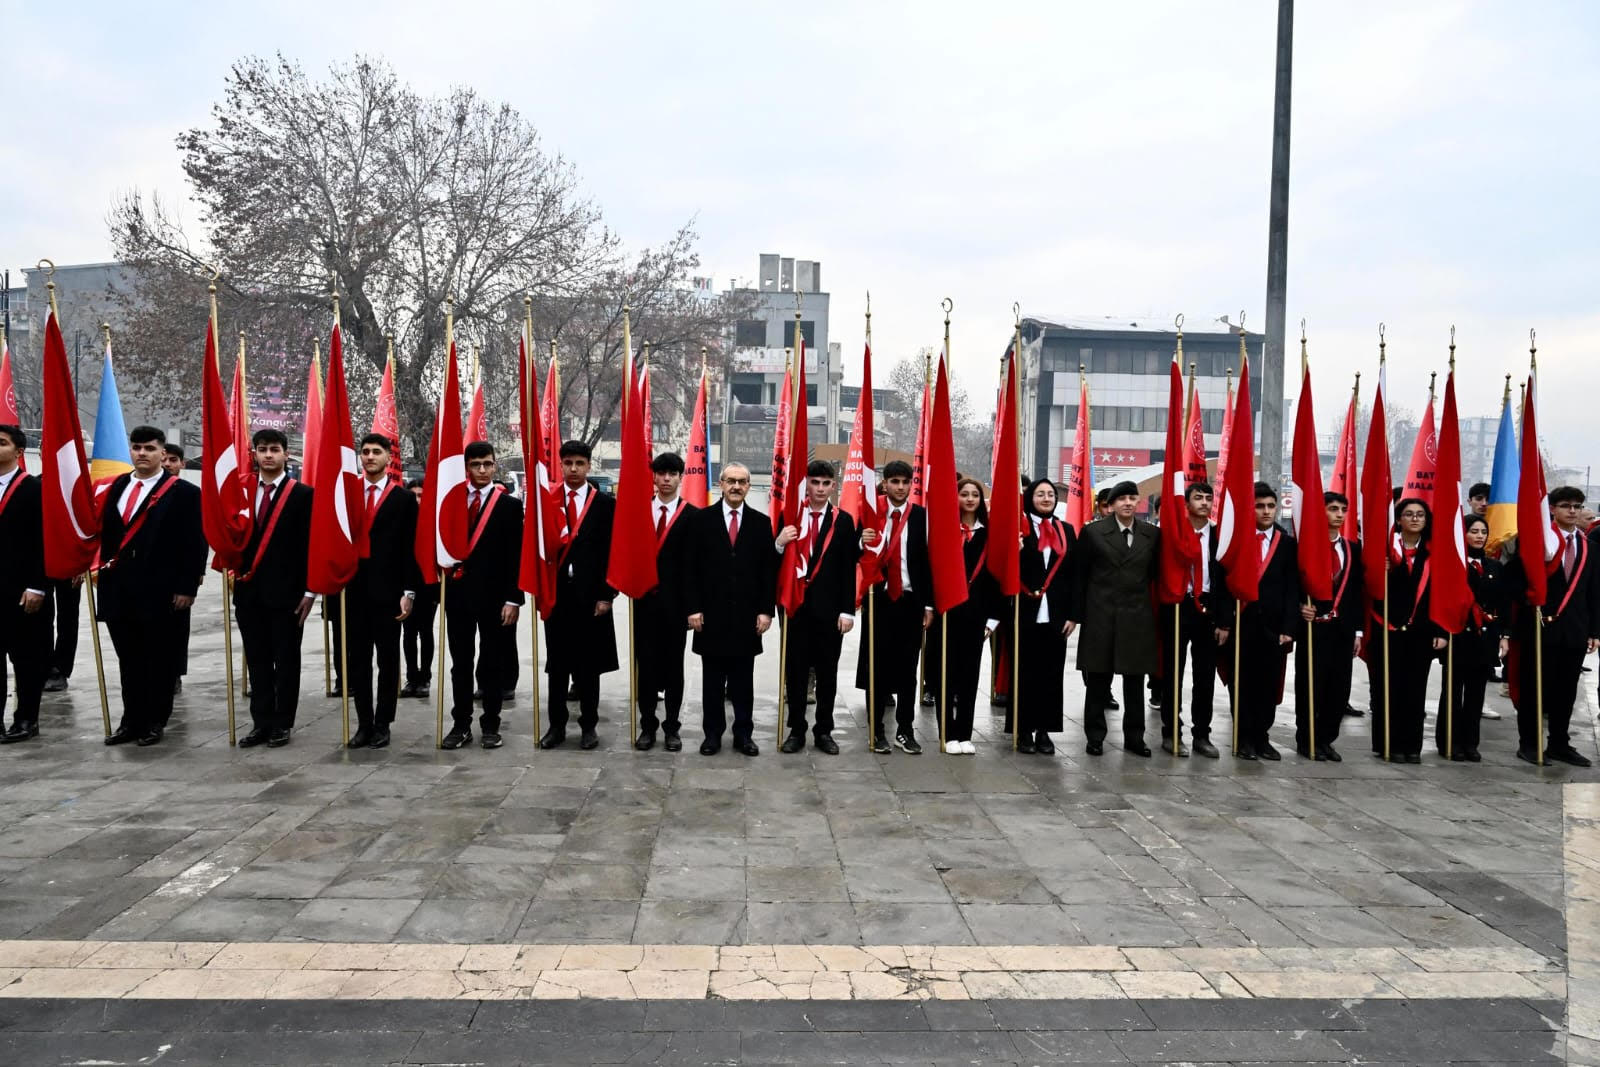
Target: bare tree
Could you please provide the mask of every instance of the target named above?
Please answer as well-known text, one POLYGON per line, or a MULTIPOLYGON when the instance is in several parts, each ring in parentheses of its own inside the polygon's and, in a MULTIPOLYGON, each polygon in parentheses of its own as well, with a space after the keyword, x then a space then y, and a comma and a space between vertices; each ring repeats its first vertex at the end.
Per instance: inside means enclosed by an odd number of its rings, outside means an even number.
MULTIPOLYGON (((904 401, 894 409, 875 412, 878 425, 887 433, 891 447, 908 452, 914 449, 920 420, 925 371, 937 354, 932 348, 924 348, 914 357, 900 359, 890 371, 888 386, 892 393, 904 401)), ((992 462, 993 438, 993 416, 979 418, 968 394, 952 380, 950 384, 951 425, 957 470, 986 482, 992 462)))
POLYGON ((697 265, 692 225, 686 225, 664 245, 629 258, 592 201, 581 194, 576 173, 511 106, 487 101, 467 87, 434 98, 414 92, 382 60, 358 59, 315 81, 281 55, 272 61, 252 56, 235 63, 209 124, 185 132, 177 140, 193 198, 201 207, 200 234, 192 237, 168 206, 134 192, 113 207, 110 223, 117 255, 139 268, 139 282, 130 295, 125 364, 143 388, 169 388, 196 396, 197 360, 171 356, 194 351, 203 332, 204 288, 213 263, 220 269, 225 324, 252 334, 252 371, 277 374, 287 394, 302 394, 311 339, 328 331, 330 286, 343 293, 343 324, 353 399, 368 412, 385 361, 387 331, 395 334, 396 390, 401 426, 415 456, 425 449, 443 366, 446 301, 452 298, 460 353, 471 339, 483 345, 483 372, 496 433, 503 432, 516 388, 516 344, 526 292, 536 296, 536 335, 563 341, 564 410, 577 414, 585 436, 596 439, 614 414, 618 388, 600 385, 620 346, 620 307, 630 301, 665 343, 676 348, 714 343, 722 334, 718 302, 687 307, 677 292, 697 265))

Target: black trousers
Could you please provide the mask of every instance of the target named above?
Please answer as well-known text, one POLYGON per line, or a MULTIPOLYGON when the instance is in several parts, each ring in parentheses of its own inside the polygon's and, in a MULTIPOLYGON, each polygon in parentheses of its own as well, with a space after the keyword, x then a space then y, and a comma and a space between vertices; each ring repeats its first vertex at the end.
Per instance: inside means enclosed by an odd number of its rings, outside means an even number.
POLYGON ((803 610, 798 617, 785 621, 787 646, 785 668, 786 726, 789 733, 803 734, 807 726, 806 703, 809 673, 816 671, 816 696, 815 737, 831 736, 834 726, 838 668, 843 637, 839 630, 837 615, 830 619, 820 619, 803 610))
POLYGON ((140 736, 154 729, 165 729, 170 718, 174 702, 175 662, 170 650, 181 626, 187 625, 187 612, 170 611, 158 616, 108 620, 106 624, 117 656, 123 708, 121 727, 140 736))
POLYGON ((724 656, 702 655, 703 693, 702 725, 705 738, 720 741, 727 728, 724 694, 734 713, 732 732, 735 741, 750 739, 753 733, 753 676, 754 656, 724 656))
POLYGON ((242 603, 236 602, 236 613, 242 639, 251 689, 250 710, 254 730, 266 732, 293 729, 296 720, 301 676, 301 641, 303 631, 294 608, 271 608, 256 602, 242 603))
MULTIPOLYGON (((653 732, 660 726, 669 734, 678 734, 681 728, 681 711, 684 695, 684 658, 687 631, 679 619, 676 625, 660 623, 645 631, 647 638, 639 642, 637 652, 638 680, 637 702, 640 732, 653 732), (664 704, 663 717, 658 719, 657 712, 658 702, 664 704)), ((596 676, 596 703, 598 699, 598 676, 596 676)))
POLYGON ((1181 681, 1186 665, 1192 664, 1190 709, 1192 735, 1195 740, 1209 740, 1212 727, 1218 649, 1215 626, 1210 616, 1200 610, 1191 596, 1179 604, 1161 607, 1159 616, 1165 652, 1162 665, 1164 672, 1171 670, 1172 652, 1170 646, 1174 629, 1173 614, 1177 612, 1178 662, 1178 694, 1175 702, 1173 680, 1163 677, 1159 692, 1162 700, 1161 715, 1164 737, 1173 736, 1175 715, 1180 739, 1182 730, 1181 681))
POLYGON ((875 737, 884 737, 884 715, 890 698, 895 701, 896 733, 913 733, 919 704, 918 665, 923 642, 922 624, 924 609, 919 597, 906 593, 896 602, 880 589, 871 594, 876 599, 873 608, 877 632, 873 637, 872 651, 877 707, 873 709, 875 737))
POLYGON ((1240 672, 1232 680, 1237 692, 1238 721, 1237 726, 1240 749, 1256 749, 1269 743, 1269 736, 1275 717, 1288 649, 1279 642, 1277 634, 1263 634, 1254 627, 1235 632, 1235 639, 1243 639, 1240 648, 1240 672))
MULTIPOLYGON (((53 600, 47 593, 39 610, 32 614, 26 614, 18 603, 0 606, 3 617, 0 627, 0 659, 10 658, 18 696, 13 722, 37 724, 43 687, 47 679, 52 644, 53 600)), ((8 702, 4 679, 0 676, 0 720, 8 702)))
POLYGON ((1387 725, 1390 754, 1402 756, 1420 753, 1423 745, 1427 683, 1435 654, 1432 648, 1431 627, 1423 625, 1389 632, 1387 654, 1384 649, 1382 632, 1376 635, 1369 657, 1369 676, 1373 685, 1370 704, 1374 710, 1372 746, 1376 754, 1383 754, 1385 729, 1387 725), (1387 703, 1384 695, 1387 678, 1387 703))
POLYGON ((1313 724, 1311 714, 1314 702, 1314 732, 1316 745, 1331 745, 1338 737, 1352 684, 1354 634, 1343 621, 1312 622, 1312 647, 1303 639, 1295 643, 1295 679, 1296 749, 1303 753, 1309 751, 1313 724))
POLYGON ((80 608, 82 597, 81 587, 70 579, 52 580, 52 593, 55 604, 55 631, 53 652, 49 666, 50 671, 63 677, 71 677, 77 648, 80 608))
MULTIPOLYGON (((1110 696, 1113 673, 1084 671, 1083 676, 1086 688, 1084 719, 1086 741, 1092 744, 1102 744, 1108 733, 1106 710, 1106 698, 1110 696)), ((1145 718, 1145 674, 1123 674, 1122 723, 1125 745, 1144 744, 1145 718)), ((1024 658, 1023 671, 1028 671, 1024 658)))
MULTIPOLYGON (((929 631, 928 644, 940 642, 942 652, 947 662, 945 679, 948 690, 948 705, 945 710, 945 737, 947 741, 971 741, 973 732, 976 696, 981 670, 981 662, 985 643, 984 630, 985 620, 976 612, 962 612, 959 608, 936 620, 934 627, 929 631)), ((931 684, 938 696, 938 682, 936 678, 931 684)))
POLYGON ((1062 633, 1063 621, 1052 621, 1041 624, 1030 620, 1038 610, 1038 601, 1022 597, 1023 618, 1018 643, 1020 654, 1018 687, 1007 716, 1007 724, 1019 723, 1023 737, 1062 730, 1064 725, 1064 674, 1066 658, 1066 640, 1062 633))
POLYGON ((481 730, 485 733, 499 733, 505 668, 509 646, 509 636, 515 628, 501 625, 501 602, 482 606, 466 604, 450 605, 446 618, 446 633, 451 661, 452 718, 456 728, 470 730, 473 714, 473 694, 475 687, 482 692, 481 730))
POLYGON ((348 611, 345 623, 345 637, 348 644, 348 673, 345 679, 351 701, 355 706, 360 727, 370 729, 375 725, 387 726, 394 722, 400 685, 400 644, 402 621, 397 619, 398 605, 377 605, 367 602, 350 601, 346 595, 348 611), (374 691, 373 662, 375 656, 377 665, 376 695, 374 691))
POLYGON ((175 622, 171 652, 175 679, 187 675, 192 615, 192 608, 186 608, 173 613, 179 617, 175 622))
POLYGON ((1441 672, 1441 696, 1435 730, 1436 747, 1442 755, 1449 756, 1454 752, 1477 750, 1481 739, 1481 719, 1487 684, 1498 662, 1498 639, 1475 630, 1465 630, 1453 637, 1449 663, 1441 672), (1446 694, 1449 700, 1449 716, 1447 711, 1446 694), (1445 687, 1454 691, 1445 694, 1445 687))
MULTIPOLYGON (((1583 646, 1563 647, 1546 642, 1543 646, 1543 697, 1542 704, 1547 736, 1545 752, 1562 751, 1571 746, 1569 728, 1572 709, 1577 697, 1586 650, 1583 646)), ((1518 717, 1519 748, 1531 752, 1538 752, 1538 706, 1534 648, 1531 639, 1521 648, 1518 717)))
POLYGON ((435 620, 437 609, 437 585, 425 591, 419 590, 412 612, 402 623, 402 642, 408 682, 414 680, 426 684, 431 682, 435 650, 435 620))

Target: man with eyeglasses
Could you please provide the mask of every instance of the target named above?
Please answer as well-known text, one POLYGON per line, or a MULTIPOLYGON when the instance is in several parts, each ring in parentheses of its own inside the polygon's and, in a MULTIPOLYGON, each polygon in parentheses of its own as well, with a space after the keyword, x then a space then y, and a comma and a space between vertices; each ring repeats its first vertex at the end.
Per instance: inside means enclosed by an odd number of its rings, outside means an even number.
MULTIPOLYGON (((1542 706, 1548 740, 1544 757, 1579 767, 1591 767, 1591 761, 1570 744, 1569 725, 1585 658, 1600 647, 1600 575, 1590 558, 1593 546, 1579 525, 1585 494, 1576 487, 1562 485, 1548 494, 1555 536, 1554 554, 1546 562, 1547 593, 1537 622, 1532 611, 1521 611, 1518 637, 1522 646, 1518 709, 1519 760, 1538 762, 1539 668, 1542 663, 1542 706), (1536 657, 1533 626, 1542 626, 1539 645, 1542 654, 1536 657)), ((1526 579, 1520 555, 1508 547, 1508 573, 1513 589, 1525 588, 1526 579)), ((1542 531, 1520 531, 1519 536, 1536 536, 1542 531)))

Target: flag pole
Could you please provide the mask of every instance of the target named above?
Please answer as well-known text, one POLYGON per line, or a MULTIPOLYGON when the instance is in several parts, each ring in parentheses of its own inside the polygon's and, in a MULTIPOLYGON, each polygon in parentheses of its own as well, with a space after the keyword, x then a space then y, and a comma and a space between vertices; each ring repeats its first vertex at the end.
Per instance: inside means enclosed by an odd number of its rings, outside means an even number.
MULTIPOLYGON (((927 639, 926 630, 920 630, 919 635, 918 676, 917 699, 919 708, 923 696, 927 691, 926 665, 927 639)), ((931 352, 926 352, 924 362, 924 405, 932 399, 929 395, 933 380, 931 352)), ((913 484, 920 484, 924 477, 926 465, 926 440, 924 435, 923 447, 925 452, 922 457, 913 457, 922 460, 918 470, 914 472, 913 484)), ((923 505, 926 509, 927 486, 922 484, 923 505)), ((926 422, 926 413, 919 412, 920 421, 926 422)), ((917 714, 914 708, 913 715, 917 714)))
MULTIPOLYGON (((630 746, 637 740, 636 723, 636 714, 638 679, 638 667, 635 642, 634 615, 634 598, 628 597, 629 690, 628 698, 630 746)), ((625 361, 622 404, 623 418, 623 435, 627 433, 628 408, 633 390, 633 359, 631 341, 630 306, 625 303, 623 309, 624 354, 625 361)))
MULTIPOLYGON (((1383 703, 1383 758, 1386 763, 1391 761, 1391 719, 1390 710, 1391 679, 1390 636, 1391 562, 1390 558, 1393 529, 1387 529, 1381 532, 1384 539, 1384 591, 1382 615, 1383 703)), ((1385 383, 1386 345, 1385 326, 1380 322, 1380 389, 1385 383)))
MULTIPOLYGON (((347 602, 345 591, 342 587, 339 593, 339 631, 340 643, 339 654, 340 662, 339 673, 343 744, 347 747, 350 738, 349 719, 348 651, 347 638, 347 602)), ((340 314, 339 295, 335 277, 332 289, 332 296, 334 327, 338 328, 340 324, 340 314)), ((341 484, 336 491, 344 493, 343 476, 341 472, 341 484)))
MULTIPOLYGON (((1454 755, 1453 736, 1454 689, 1453 674, 1453 633, 1446 633, 1445 683, 1445 748, 1444 757, 1448 760, 1453 760, 1454 755)), ((1455 366, 1455 326, 1451 325, 1448 365, 1452 383, 1455 366)))
MULTIPOLYGON (((1235 617, 1231 634, 1233 645, 1232 683, 1230 687, 1230 713, 1232 728, 1232 754, 1236 759, 1239 751, 1238 740, 1238 695, 1239 691, 1241 606, 1235 596, 1235 617)), ((1245 312, 1241 310, 1238 334, 1239 338, 1241 389, 1248 384, 1248 356, 1246 340, 1245 312)), ((1247 411, 1244 429, 1251 442, 1250 455, 1254 457, 1254 439, 1253 414, 1247 411)), ((1235 408, 1230 371, 1229 378, 1229 410, 1235 408)), ((1239 433, 1238 412, 1234 411, 1231 433, 1239 433)))
MULTIPOLYGON (((1542 646, 1542 631, 1544 623, 1543 605, 1535 607, 1535 670, 1536 692, 1536 764, 1543 767, 1545 760, 1544 689, 1542 646)), ((1530 380, 1536 384, 1536 332, 1530 328, 1530 380)), ((1522 415, 1524 421, 1527 416, 1527 404, 1537 399, 1528 396, 1524 386, 1524 405, 1522 415)), ((1539 534, 1542 540, 1546 531, 1540 530, 1539 534)))
POLYGON ((223 573, 223 598, 224 641, 229 742, 231 748, 236 745, 235 676, 233 654, 231 604, 233 585, 233 576, 230 570, 223 573))
MULTIPOLYGON (((1308 707, 1308 750, 1310 759, 1315 762, 1317 758, 1315 734, 1316 702, 1314 655, 1314 633, 1315 601, 1309 594, 1305 600, 1312 609, 1312 618, 1306 621, 1307 681, 1308 707)), ((1301 354, 1301 364, 1302 380, 1308 375, 1307 341, 1304 318, 1302 319, 1301 354)), ((1297 525, 1304 519, 1302 514, 1295 517, 1297 525)), ((1308 505, 1307 501, 1301 500, 1302 511, 1308 505)), ((1308 506, 1317 506, 1313 500, 1308 506)))
MULTIPOLYGON (((948 642, 948 611, 940 615, 940 683, 939 706, 939 734, 940 750, 944 753, 947 742, 948 692, 948 673, 947 664, 948 642)), ((950 347, 950 314, 954 303, 947 297, 943 303, 945 312, 944 323, 944 351, 941 358, 945 365, 947 376, 950 347)), ((929 486, 924 485, 925 502, 929 486)))
MULTIPOLYGON (((875 589, 876 581, 868 584, 866 592, 867 608, 868 712, 869 751, 875 746, 876 738, 875 732, 877 712, 875 669, 876 665, 875 589)), ((871 347, 871 322, 870 289, 866 293, 865 326, 865 342, 869 352, 871 347)), ((876 513, 876 500, 864 502, 876 513)), ((874 442, 865 442, 868 446, 874 442)), ((879 550, 881 559, 882 546, 879 550)))
MULTIPOLYGON (((776 605, 780 634, 780 661, 779 694, 776 719, 776 744, 782 745, 784 731, 787 693, 786 675, 787 655, 787 613, 781 603, 776 605)), ((786 350, 786 381, 794 378, 794 351, 803 347, 803 335, 801 326, 803 295, 797 288, 795 295, 796 301, 794 339, 794 347, 786 350)), ((798 381, 794 380, 792 387, 794 391, 789 394, 790 405, 789 450, 792 456, 793 448, 792 440, 796 403, 804 405, 805 399, 801 394, 796 401, 798 381)), ((794 493, 794 471, 790 469, 785 459, 785 501, 794 493)), ((809 485, 802 472, 801 486, 809 485)), ((781 523, 784 516, 774 516, 781 523)))
MULTIPOLYGON (((442 749, 444 710, 444 691, 448 681, 445 675, 445 658, 447 634, 446 617, 446 596, 449 574, 447 568, 439 568, 439 608, 437 621, 436 722, 436 748, 442 749)), ((446 321, 445 355, 447 361, 453 360, 453 294, 447 294, 445 299, 446 321)), ((435 565, 437 567, 437 546, 435 565)), ((436 528, 435 533, 437 539, 438 533, 436 528)))
MULTIPOLYGON (((1011 656, 1012 678, 1010 689, 1010 716, 1012 728, 1012 746, 1014 755, 1018 750, 1020 734, 1020 615, 1021 595, 1020 591, 1013 598, 1013 628, 1011 634, 1011 656)), ((1020 305, 1014 302, 1014 335, 1012 351, 1013 375, 1017 383, 1012 405, 1013 424, 1020 450, 1021 438, 1020 398, 1022 390, 1020 372, 1021 333, 1020 322, 1020 305)), ((1020 486, 1009 486, 1006 491, 1020 494, 1020 486)), ((1000 487, 993 487, 993 492, 998 492, 1000 487)))
POLYGON ((1239 699, 1240 679, 1241 609, 1239 601, 1235 597, 1235 616, 1232 634, 1233 654, 1232 683, 1230 687, 1232 734, 1232 755, 1237 758, 1239 753, 1239 699))
MULTIPOLYGON (((536 593, 530 595, 531 671, 534 736, 536 742, 541 736, 540 710, 541 690, 539 675, 540 670, 538 597, 536 593)), ((531 315, 532 293, 524 293, 525 320, 524 327, 526 356, 523 371, 536 386, 537 380, 531 315)), ((543 499, 537 471, 531 470, 526 454, 524 458, 525 495, 529 501, 538 500, 537 514, 531 517, 536 521, 542 522, 543 499)), ((532 405, 532 391, 525 391, 522 418, 529 434, 543 433, 537 422, 537 414, 532 405)), ((541 524, 536 543, 543 544, 543 528, 541 524)), ((524 521, 529 521, 530 517, 525 508, 524 521)))

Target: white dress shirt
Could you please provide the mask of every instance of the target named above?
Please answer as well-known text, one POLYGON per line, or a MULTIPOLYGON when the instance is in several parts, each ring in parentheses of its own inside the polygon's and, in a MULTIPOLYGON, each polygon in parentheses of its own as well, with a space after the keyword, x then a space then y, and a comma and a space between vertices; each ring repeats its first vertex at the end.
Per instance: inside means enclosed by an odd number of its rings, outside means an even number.
POLYGON ((114 504, 119 515, 125 511, 131 495, 138 486, 138 500, 141 505, 147 500, 156 483, 161 477, 162 472, 158 472, 146 478, 132 477, 128 485, 114 504))
MULTIPOLYGON (((1038 601, 1039 605, 1034 622, 1045 625, 1051 621, 1049 612, 1047 595, 1041 595, 1038 601)), ((1055 554, 1051 549, 1046 548, 1041 550, 1046 575, 1048 575, 1051 562, 1055 554)), ((1043 519, 1039 516, 1035 514, 1029 516, 1032 522, 1034 536, 1038 537, 1043 519)))
POLYGON ((885 529, 885 536, 893 529, 896 515, 902 511, 906 513, 901 529, 898 548, 899 554, 899 565, 903 592, 912 589, 911 573, 909 569, 908 539, 910 529, 909 502, 897 508, 891 507, 885 529))
POLYGON ((1210 585, 1209 558, 1210 546, 1209 541, 1211 525, 1208 521, 1196 531, 1200 541, 1201 579, 1201 588, 1196 590, 1191 576, 1187 589, 1198 598, 1208 592, 1210 585))

